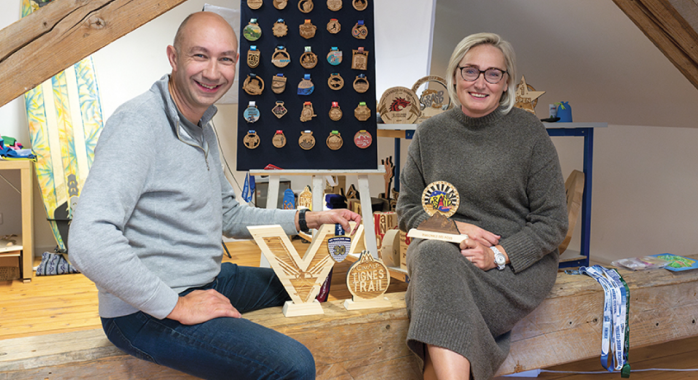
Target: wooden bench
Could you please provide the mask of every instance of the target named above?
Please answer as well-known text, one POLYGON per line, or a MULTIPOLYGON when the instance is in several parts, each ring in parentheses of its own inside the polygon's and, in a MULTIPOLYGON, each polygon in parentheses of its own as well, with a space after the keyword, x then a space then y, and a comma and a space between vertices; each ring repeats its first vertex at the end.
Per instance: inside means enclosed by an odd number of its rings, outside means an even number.
MULTIPOLYGON (((345 311, 340 300, 323 303, 325 315, 284 318, 279 307, 248 313, 245 317, 295 338, 309 348, 315 357, 318 379, 421 379, 415 357, 408 351, 404 343, 408 324, 403 293, 386 294, 393 306, 388 309, 345 311)), ((533 313, 516 325, 512 333, 511 353, 499 370, 498 375, 513 373, 596 357, 600 354, 603 293, 600 285, 587 276, 576 276, 560 273, 553 291, 533 313)), ((0 341, 0 379, 77 378, 144 379, 149 378, 190 379, 187 375, 125 355, 109 343, 100 329, 67 333, 12 339, 0 341)), ((642 272, 621 271, 631 290, 630 313, 630 338, 631 348, 657 344, 698 335, 698 271, 675 273, 664 270, 642 272)))

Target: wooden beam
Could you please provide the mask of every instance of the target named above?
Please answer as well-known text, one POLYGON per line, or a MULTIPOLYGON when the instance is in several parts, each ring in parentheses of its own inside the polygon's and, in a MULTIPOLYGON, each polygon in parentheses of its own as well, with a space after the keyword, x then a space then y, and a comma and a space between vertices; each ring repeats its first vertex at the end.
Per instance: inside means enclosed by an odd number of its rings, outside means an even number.
POLYGON ((680 71, 698 90, 698 34, 668 0, 613 0, 616 5, 628 16, 680 71))
POLYGON ((0 31, 0 107, 61 71, 185 1, 183 0, 57 0, 10 25, 0 31))

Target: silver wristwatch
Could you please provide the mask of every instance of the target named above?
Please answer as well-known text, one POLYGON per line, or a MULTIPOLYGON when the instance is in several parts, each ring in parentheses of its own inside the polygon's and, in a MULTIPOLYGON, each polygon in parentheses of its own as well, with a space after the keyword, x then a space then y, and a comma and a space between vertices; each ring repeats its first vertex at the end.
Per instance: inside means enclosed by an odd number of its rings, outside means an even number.
POLYGON ((503 270, 506 266, 506 259, 503 253, 494 246, 490 247, 490 248, 494 253, 494 262, 497 267, 498 270, 503 270))

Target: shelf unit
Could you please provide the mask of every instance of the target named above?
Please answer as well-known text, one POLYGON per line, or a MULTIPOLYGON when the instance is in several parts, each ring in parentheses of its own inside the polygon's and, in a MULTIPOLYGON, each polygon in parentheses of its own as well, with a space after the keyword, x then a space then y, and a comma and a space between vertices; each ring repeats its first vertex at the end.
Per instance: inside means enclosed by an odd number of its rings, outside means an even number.
POLYGON ((32 176, 33 170, 32 161, 28 160, 11 160, 13 161, 0 160, 0 171, 5 170, 20 170, 21 175, 21 201, 22 223, 22 247, 20 263, 20 275, 23 282, 30 282, 33 277, 33 244, 34 240, 33 231, 33 191, 32 176))

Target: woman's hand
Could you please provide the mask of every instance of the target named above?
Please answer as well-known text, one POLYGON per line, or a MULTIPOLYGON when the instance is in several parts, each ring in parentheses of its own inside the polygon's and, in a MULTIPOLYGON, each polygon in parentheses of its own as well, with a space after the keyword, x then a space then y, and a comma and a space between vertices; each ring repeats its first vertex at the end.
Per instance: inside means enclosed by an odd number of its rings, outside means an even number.
POLYGON ((479 242, 469 238, 460 243, 461 254, 470 261, 477 267, 485 271, 487 271, 496 267, 494 260, 494 253, 488 246, 484 245, 479 242))
POLYGON ((466 234, 470 239, 474 240, 487 247, 494 246, 499 244, 499 239, 502 237, 481 228, 475 225, 457 221, 456 222, 457 227, 461 234, 466 234))

